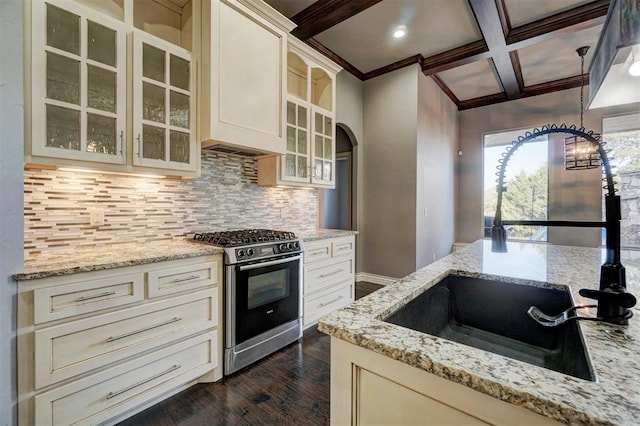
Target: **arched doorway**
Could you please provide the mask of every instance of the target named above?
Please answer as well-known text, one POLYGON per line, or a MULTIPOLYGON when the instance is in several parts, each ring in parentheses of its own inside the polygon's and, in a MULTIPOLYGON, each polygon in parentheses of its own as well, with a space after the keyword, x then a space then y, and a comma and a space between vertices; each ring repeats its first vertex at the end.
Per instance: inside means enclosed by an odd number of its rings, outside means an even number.
POLYGON ((357 143, 353 134, 346 124, 337 123, 336 128, 335 188, 333 189, 321 190, 319 194, 319 226, 323 228, 352 230, 356 228, 356 199, 357 187, 356 183, 357 143))

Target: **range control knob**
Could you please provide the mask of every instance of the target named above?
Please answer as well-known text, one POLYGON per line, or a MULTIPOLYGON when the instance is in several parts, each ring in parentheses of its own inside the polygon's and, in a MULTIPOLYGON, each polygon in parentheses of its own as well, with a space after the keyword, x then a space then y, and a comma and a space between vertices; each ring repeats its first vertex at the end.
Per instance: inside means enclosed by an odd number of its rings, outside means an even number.
POLYGON ((287 251, 287 247, 286 244, 283 243, 278 246, 280 252, 284 252, 287 251))
POLYGON ((238 249, 236 252, 236 256, 239 258, 243 258, 245 255, 245 253, 243 249, 238 249))
POLYGON ((293 248, 293 243, 289 242, 291 243, 287 243, 287 250, 292 250, 293 248))
POLYGON ((300 247, 298 242, 296 241, 292 243, 294 244, 293 245, 294 249, 298 250, 300 247))
POLYGON ((250 257, 254 255, 254 250, 252 248, 248 248, 246 252, 248 257, 250 257))

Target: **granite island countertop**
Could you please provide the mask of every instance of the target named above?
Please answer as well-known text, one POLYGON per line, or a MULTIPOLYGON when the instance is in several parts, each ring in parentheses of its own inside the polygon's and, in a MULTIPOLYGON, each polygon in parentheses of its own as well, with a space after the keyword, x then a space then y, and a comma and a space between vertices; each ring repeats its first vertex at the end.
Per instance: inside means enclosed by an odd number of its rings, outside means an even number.
MULTIPOLYGON (((640 423, 640 309, 636 305, 629 327, 584 321, 579 322, 596 376, 595 383, 584 380, 391 324, 381 320, 451 273, 483 277, 499 276, 503 280, 521 284, 570 286, 576 304, 592 302, 578 295, 579 288, 598 288, 599 272, 604 250, 533 243, 508 242, 508 253, 491 253, 489 240, 480 240, 452 254, 321 319, 319 323, 319 331, 434 374, 504 401, 523 406, 535 412, 568 424, 611 424, 630 425, 640 423)), ((640 299, 640 251, 622 251, 622 262, 626 269, 628 290, 640 299)), ((595 317, 595 309, 583 313, 595 317)))
POLYGON ((23 271, 13 276, 16 281, 22 281, 64 275, 138 265, 223 253, 221 248, 196 242, 186 237, 148 242, 116 244, 72 250, 56 250, 42 253, 25 259, 23 271))

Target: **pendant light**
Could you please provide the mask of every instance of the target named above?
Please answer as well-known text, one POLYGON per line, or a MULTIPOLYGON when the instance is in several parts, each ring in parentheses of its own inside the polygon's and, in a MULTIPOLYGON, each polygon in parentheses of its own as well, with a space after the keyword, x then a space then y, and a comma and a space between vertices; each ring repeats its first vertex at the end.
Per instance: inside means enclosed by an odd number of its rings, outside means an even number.
MULTIPOLYGON (((580 170, 597 168, 601 166, 601 161, 597 145, 579 136, 572 136, 564 139, 564 158, 565 170, 580 170)), ((584 130, 583 116, 584 108, 584 58, 590 46, 584 46, 577 49, 576 51, 581 59, 581 80, 580 103, 580 129, 584 130)))

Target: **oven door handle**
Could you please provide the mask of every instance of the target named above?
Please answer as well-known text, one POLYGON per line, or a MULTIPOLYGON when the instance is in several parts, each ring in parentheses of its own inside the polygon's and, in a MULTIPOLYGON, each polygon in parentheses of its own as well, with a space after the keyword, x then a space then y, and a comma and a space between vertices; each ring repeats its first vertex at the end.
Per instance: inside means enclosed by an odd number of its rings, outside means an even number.
POLYGON ((239 266, 239 270, 242 271, 250 270, 270 266, 289 262, 299 260, 302 258, 302 255, 294 256, 276 260, 264 262, 248 265, 243 265, 239 266))

